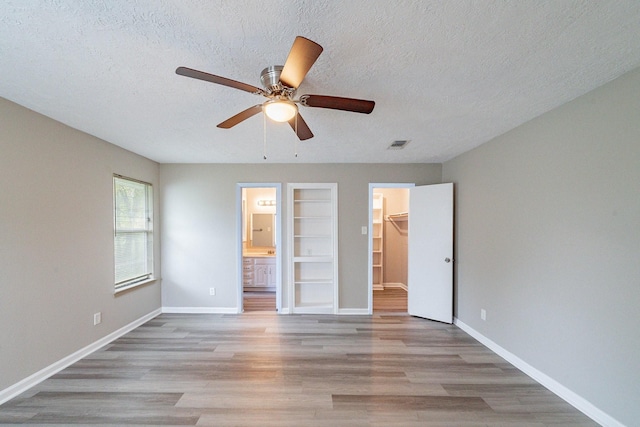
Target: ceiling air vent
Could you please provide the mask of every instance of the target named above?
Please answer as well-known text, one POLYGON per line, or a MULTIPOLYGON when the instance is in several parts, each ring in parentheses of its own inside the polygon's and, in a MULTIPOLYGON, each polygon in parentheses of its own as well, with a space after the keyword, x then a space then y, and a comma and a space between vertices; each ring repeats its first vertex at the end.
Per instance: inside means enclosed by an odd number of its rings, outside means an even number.
POLYGON ((391 145, 388 148, 388 149, 393 150, 399 150, 404 148, 409 142, 409 140, 395 140, 397 141, 393 141, 391 145))

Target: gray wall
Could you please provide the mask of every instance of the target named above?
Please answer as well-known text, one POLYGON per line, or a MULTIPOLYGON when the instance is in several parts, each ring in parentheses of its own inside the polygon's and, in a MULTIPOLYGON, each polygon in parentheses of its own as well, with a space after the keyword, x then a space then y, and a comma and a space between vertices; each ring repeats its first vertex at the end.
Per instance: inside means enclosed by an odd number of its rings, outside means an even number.
MULTIPOLYGON (((156 283, 114 297, 113 248, 113 202, 112 173, 118 173, 158 184, 158 164, 0 98, 0 263, 0 391, 151 312, 160 307, 160 284, 156 283), (102 311, 102 324, 93 327, 93 313, 102 311)), ((156 267, 159 272, 159 238, 156 237, 156 267)))
POLYGON ((636 70, 443 165, 443 180, 456 183, 456 299, 455 316, 463 322, 625 424, 637 425, 640 415, 640 71, 636 70), (482 307, 487 310, 487 321, 479 320, 482 307))
MULTIPOLYGON (((163 279, 162 300, 164 307, 237 308, 237 296, 236 185, 241 182, 282 183, 284 225, 286 222, 286 182, 338 182, 339 238, 339 309, 366 309, 368 302, 368 236, 361 235, 361 227, 368 225, 368 186, 370 182, 386 183, 411 182, 418 184, 439 183, 441 178, 441 164, 299 164, 181 165, 162 164, 160 168, 161 194, 163 219, 162 272, 163 279), (216 287, 216 296, 209 296, 208 287, 216 287)), ((286 266, 283 273, 283 307, 288 308, 286 266)), ((286 255, 286 238, 284 238, 284 251, 286 255)))

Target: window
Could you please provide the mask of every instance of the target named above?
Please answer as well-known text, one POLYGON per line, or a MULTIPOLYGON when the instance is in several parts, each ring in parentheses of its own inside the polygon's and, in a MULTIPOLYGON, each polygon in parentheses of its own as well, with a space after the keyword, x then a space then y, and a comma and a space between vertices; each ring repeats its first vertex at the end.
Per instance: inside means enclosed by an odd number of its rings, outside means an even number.
POLYGON ((152 188, 150 184, 114 175, 114 248, 115 270, 115 290, 131 287, 153 277, 153 239, 152 188))

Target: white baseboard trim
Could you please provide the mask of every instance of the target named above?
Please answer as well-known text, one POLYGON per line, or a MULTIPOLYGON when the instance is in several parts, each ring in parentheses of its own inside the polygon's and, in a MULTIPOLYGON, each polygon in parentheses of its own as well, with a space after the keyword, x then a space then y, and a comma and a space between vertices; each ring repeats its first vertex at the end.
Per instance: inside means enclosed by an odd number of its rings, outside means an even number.
POLYGON ((238 314, 238 309, 235 307, 166 307, 162 306, 162 313, 175 314, 238 314))
POLYGON ((625 427, 624 425, 585 399, 547 375, 537 369, 483 335, 460 320, 454 317, 454 324, 513 365, 538 382, 596 422, 604 426, 615 427, 625 427))
POLYGON ((408 290, 408 286, 406 284, 399 282, 395 283, 394 282, 390 283, 384 283, 383 286, 385 288, 400 288, 405 290, 406 291, 408 290))
POLYGON ((157 309, 132 322, 79 350, 46 367, 13 385, 5 389, 0 391, 0 405, 33 387, 48 378, 113 341, 152 319, 161 314, 161 310, 157 309))
POLYGON ((360 309, 350 308, 352 309, 346 308, 344 309, 339 309, 338 312, 339 315, 369 315, 369 310, 366 308, 360 309))
POLYGON ((288 307, 284 307, 282 308, 277 312, 280 314, 290 314, 290 311, 288 307))

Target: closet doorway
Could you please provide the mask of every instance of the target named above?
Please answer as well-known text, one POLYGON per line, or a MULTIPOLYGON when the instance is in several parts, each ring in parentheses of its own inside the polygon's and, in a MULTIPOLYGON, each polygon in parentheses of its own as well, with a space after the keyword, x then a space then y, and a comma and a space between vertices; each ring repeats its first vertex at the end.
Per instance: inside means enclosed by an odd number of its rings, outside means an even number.
POLYGON ((239 271, 238 300, 239 312, 262 311, 280 311, 281 305, 281 222, 281 184, 260 183, 238 184, 239 215, 238 224, 238 259, 239 271))
POLYGON ((408 234, 409 206, 409 189, 416 185, 409 183, 395 184, 389 183, 369 184, 369 231, 369 312, 407 312, 408 272, 408 234))

